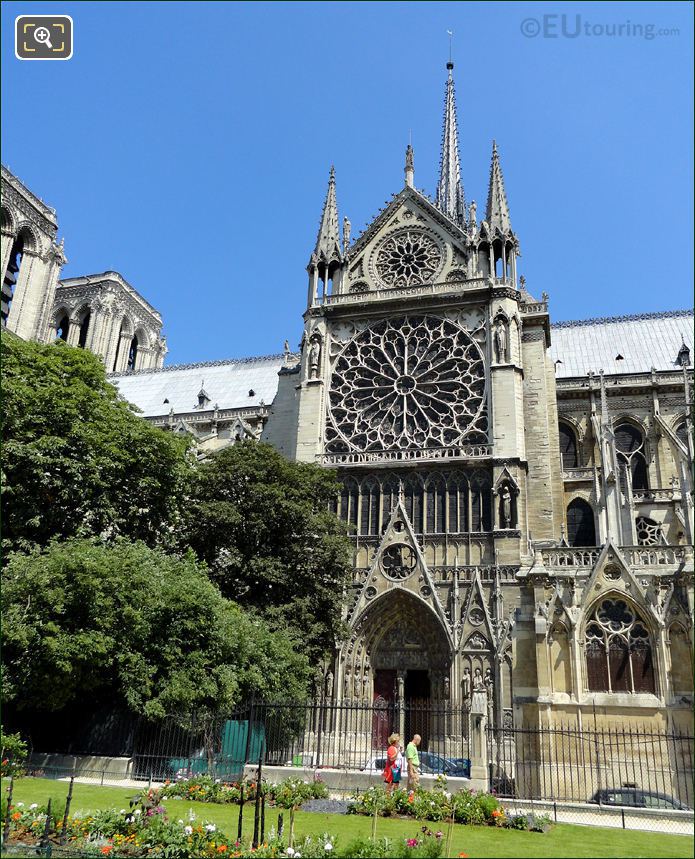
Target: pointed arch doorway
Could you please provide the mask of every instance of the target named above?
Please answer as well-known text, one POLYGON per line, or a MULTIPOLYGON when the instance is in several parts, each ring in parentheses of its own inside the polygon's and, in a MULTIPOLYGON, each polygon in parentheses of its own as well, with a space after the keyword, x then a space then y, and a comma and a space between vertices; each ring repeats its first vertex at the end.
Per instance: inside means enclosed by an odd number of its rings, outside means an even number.
POLYGON ((373 695, 372 742, 377 747, 384 747, 389 735, 394 729, 409 739, 414 732, 422 735, 422 748, 426 749, 432 730, 430 715, 432 704, 443 697, 449 684, 449 669, 452 657, 450 645, 443 625, 432 609, 415 595, 403 589, 393 589, 384 594, 368 606, 357 625, 353 639, 361 642, 354 658, 361 661, 369 658, 373 673, 373 695), (358 650, 366 651, 364 658, 358 650))

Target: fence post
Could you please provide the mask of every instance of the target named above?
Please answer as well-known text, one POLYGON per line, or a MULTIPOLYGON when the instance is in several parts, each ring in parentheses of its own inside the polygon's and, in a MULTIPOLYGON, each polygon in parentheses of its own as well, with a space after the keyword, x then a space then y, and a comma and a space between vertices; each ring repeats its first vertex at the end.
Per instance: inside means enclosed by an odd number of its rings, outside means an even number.
POLYGON ((318 720, 317 737, 316 741, 317 745, 315 760, 315 768, 320 767, 322 734, 323 723, 324 703, 323 696, 319 697, 318 714, 318 720))
POLYGON ((243 775, 242 780, 240 786, 240 800, 238 822, 237 835, 237 839, 240 843, 242 838, 243 818, 244 796, 244 786, 243 775))
POLYGON ((626 828, 625 817, 625 813, 624 808, 621 808, 621 814, 622 828, 624 829, 626 828))
POLYGON ((74 775, 72 775, 70 781, 69 789, 66 801, 66 806, 62 826, 62 830, 59 843, 64 844, 66 838, 67 826, 73 791, 74 781, 74 775))
POLYGON ((262 757, 260 757, 258 764, 258 771, 256 783, 256 790, 254 814, 254 829, 252 847, 257 850, 259 841, 260 811, 262 786, 261 782, 262 776, 262 757))
MULTIPOLYGON (((254 699, 254 695, 252 694, 249 707, 249 713, 247 729, 247 733, 244 756, 244 773, 245 771, 245 767, 249 760, 251 743, 252 729, 255 714, 254 699)), ((242 772, 242 780, 244 774, 242 772)))
POLYGON ((2 840, 2 844, 5 845, 9 837, 11 816, 11 809, 13 790, 13 775, 10 775, 6 813, 4 822, 2 840))
POLYGON ((278 817, 277 834, 278 839, 282 839, 284 824, 284 818, 283 813, 279 813, 278 817))
POLYGON ((51 857, 51 848, 49 839, 51 823, 51 810, 52 800, 49 798, 47 806, 46 821, 42 838, 40 844, 40 848, 44 856, 51 857))

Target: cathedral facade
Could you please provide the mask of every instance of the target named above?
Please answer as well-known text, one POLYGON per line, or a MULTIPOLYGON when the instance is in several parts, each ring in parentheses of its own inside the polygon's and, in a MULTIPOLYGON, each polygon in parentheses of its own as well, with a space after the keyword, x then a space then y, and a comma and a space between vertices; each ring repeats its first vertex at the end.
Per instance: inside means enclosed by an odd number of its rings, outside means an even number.
MULTIPOLYGON (((413 150, 406 151, 403 188, 355 240, 348 219, 340 220, 332 168, 315 247, 309 258, 307 295, 301 351, 254 358, 165 367, 160 315, 115 272, 57 282, 64 255, 55 241, 56 221, 45 214, 44 286, 36 286, 29 323, 16 311, 22 284, 32 282, 13 250, 23 234, 23 254, 32 254, 12 195, 3 202, 4 320, 19 335, 44 341, 59 336, 99 353, 124 397, 142 408, 144 418, 166 430, 191 434, 202 457, 246 437, 268 441, 292 459, 334 469, 343 487, 334 511, 350 525, 354 565, 344 608, 348 634, 325 669, 323 693, 336 701, 467 701, 483 683, 490 698, 489 719, 498 728, 595 719, 617 726, 627 719, 662 730, 690 726, 693 706, 693 556, 692 311, 679 311, 551 324, 546 294, 534 298, 518 270, 519 238, 513 230, 498 148, 493 143, 486 208, 466 203, 461 175, 452 63, 448 63, 440 173, 434 200, 416 187, 413 150), (41 292, 55 278, 50 300, 41 292)), ((3 170, 3 184, 19 181, 3 170)))

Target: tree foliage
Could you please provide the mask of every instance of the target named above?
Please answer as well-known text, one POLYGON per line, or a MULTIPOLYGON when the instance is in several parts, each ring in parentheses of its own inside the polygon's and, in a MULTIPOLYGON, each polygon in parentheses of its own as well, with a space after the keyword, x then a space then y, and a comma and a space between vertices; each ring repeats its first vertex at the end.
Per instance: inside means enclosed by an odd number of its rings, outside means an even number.
POLYGON ((125 535, 152 545, 170 541, 178 519, 178 511, 188 467, 184 441, 147 424, 107 381, 103 364, 86 350, 70 347, 60 341, 51 345, 29 344, 4 331, 2 336, 3 398, 2 431, 2 501, 3 543, 6 550, 46 545, 52 538, 95 535, 125 535))
POLYGON ((31 710, 59 710, 83 699, 93 706, 112 705, 151 717, 192 711, 222 714, 253 692, 269 700, 304 697, 310 671, 306 657, 299 654, 298 642, 285 631, 271 631, 267 623, 224 598, 191 553, 179 559, 139 543, 119 540, 107 545, 75 537, 64 543, 54 543, 41 552, 12 554, 5 569, 2 586, 4 699, 31 710))
POLYGON ((285 624, 301 631, 304 644, 313 659, 319 659, 334 648, 342 633, 341 606, 350 571, 350 546, 345 525, 329 511, 329 504, 340 489, 332 473, 313 465, 290 462, 269 445, 248 441, 225 449, 214 458, 200 466, 193 477, 186 517, 186 537, 198 556, 208 564, 211 574, 225 595, 244 605, 260 609, 277 624, 285 624))

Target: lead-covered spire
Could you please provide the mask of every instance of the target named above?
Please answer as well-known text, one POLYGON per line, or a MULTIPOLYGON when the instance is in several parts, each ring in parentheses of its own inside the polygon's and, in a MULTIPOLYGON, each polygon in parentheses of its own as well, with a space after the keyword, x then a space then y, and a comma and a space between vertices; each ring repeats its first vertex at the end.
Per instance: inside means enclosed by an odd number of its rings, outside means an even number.
POLYGON ((491 163, 488 196, 486 214, 486 220, 492 229, 498 228, 503 233, 511 232, 511 225, 509 207, 507 199, 497 146, 493 140, 492 158, 491 163))
POLYGON ((336 195, 335 168, 331 166, 329 177, 328 189, 323 208, 314 254, 317 259, 322 257, 328 260, 335 257, 339 259, 341 255, 339 231, 339 221, 336 195))
POLYGON ((453 75, 453 64, 451 60, 447 63, 448 75, 446 86, 444 121, 440 163, 440 172, 436 195, 436 204, 447 216, 461 227, 465 229, 466 219, 466 211, 463 187, 461 180, 460 158, 453 75))

